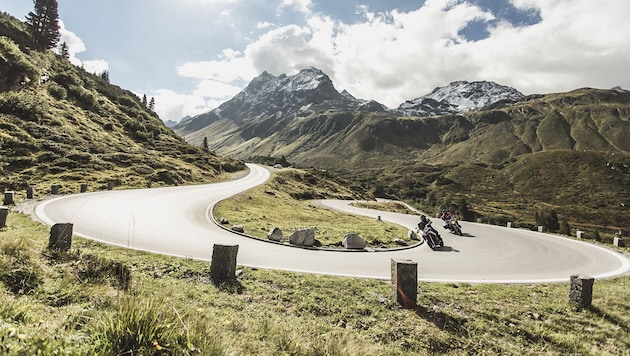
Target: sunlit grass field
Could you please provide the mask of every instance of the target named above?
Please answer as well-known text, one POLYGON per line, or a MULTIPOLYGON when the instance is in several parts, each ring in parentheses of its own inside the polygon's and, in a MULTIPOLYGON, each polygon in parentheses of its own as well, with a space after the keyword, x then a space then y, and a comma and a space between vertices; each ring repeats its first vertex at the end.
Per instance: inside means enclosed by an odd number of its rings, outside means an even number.
MULTIPOLYGON (((70 252, 56 252, 47 249, 49 228, 34 222, 26 215, 10 212, 6 228, 0 229, 0 277, 3 287, 0 296, 0 353, 11 355, 161 355, 383 355, 480 354, 617 355, 625 353, 630 342, 630 299, 626 297, 630 284, 630 276, 595 281, 592 307, 580 310, 568 303, 568 283, 540 285, 477 285, 461 283, 419 283, 416 309, 403 309, 396 303, 390 282, 244 268, 239 280, 219 285, 212 284, 209 277, 210 262, 175 258, 109 246, 75 237, 70 252)), ((321 230, 332 229, 338 218, 321 209, 312 209, 309 214, 321 217, 321 230)))

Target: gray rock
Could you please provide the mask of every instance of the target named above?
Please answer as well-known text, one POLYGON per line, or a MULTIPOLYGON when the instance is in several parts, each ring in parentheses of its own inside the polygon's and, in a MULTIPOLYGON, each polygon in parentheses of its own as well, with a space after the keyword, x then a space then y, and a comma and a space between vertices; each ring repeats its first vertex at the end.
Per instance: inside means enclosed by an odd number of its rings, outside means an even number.
POLYGON ((244 227, 240 225, 233 225, 232 228, 233 231, 237 232, 244 233, 244 227))
POLYGON ((344 236, 342 242, 343 247, 347 249, 363 249, 367 246, 365 242, 358 234, 354 233, 350 233, 345 235, 344 236))
POLYGON ((415 231, 411 230, 408 230, 408 238, 411 240, 420 240, 418 235, 415 231))
POLYGON ((393 240, 395 241, 394 242, 399 245, 402 246, 408 246, 408 243, 405 241, 401 239, 397 238, 393 240))
POLYGON ((274 241, 278 241, 278 242, 282 241, 283 235, 283 234, 280 228, 276 227, 273 227, 267 234, 267 238, 270 240, 274 241))
POLYGON ((306 229, 300 229, 294 232, 289 236, 289 240, 290 244, 300 246, 313 246, 315 242, 315 237, 314 239, 315 234, 313 229, 308 228, 306 229))

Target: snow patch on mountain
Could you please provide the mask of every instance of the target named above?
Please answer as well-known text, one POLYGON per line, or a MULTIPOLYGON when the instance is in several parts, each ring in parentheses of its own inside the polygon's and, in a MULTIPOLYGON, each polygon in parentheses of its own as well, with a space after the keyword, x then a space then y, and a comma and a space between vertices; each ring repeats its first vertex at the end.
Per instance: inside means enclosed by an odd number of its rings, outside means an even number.
POLYGON ((450 114, 461 113, 472 109, 476 109, 504 100, 514 100, 522 98, 524 95, 517 90, 513 88, 505 86, 489 81, 478 81, 474 82, 460 81, 455 81, 446 86, 435 88, 431 93, 412 100, 407 101, 399 106, 397 110, 405 115, 412 116, 424 116, 450 114))

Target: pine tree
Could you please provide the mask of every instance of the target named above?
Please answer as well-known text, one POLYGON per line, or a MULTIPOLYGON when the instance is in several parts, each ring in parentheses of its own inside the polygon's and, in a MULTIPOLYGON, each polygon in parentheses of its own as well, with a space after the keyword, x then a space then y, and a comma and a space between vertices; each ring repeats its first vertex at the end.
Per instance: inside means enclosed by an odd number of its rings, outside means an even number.
POLYGON ((147 107, 148 103, 147 97, 146 94, 143 94, 142 101, 142 105, 146 107, 147 107))
POLYGON ((203 147, 204 151, 208 152, 209 150, 208 142, 207 137, 204 137, 202 144, 202 149, 203 147))
POLYGON ((155 101, 154 97, 151 97, 151 98, 148 105, 148 109, 152 111, 154 111, 155 107, 155 101))
POLYGON ((34 12, 29 12, 26 18, 26 23, 33 39, 39 49, 52 49, 56 47, 60 37, 60 31, 58 22, 59 18, 58 11, 58 5, 56 0, 34 0, 34 12))
POLYGON ((62 57, 68 60, 70 59, 69 48, 66 42, 64 42, 66 41, 62 42, 60 49, 60 53, 62 57))
POLYGON ((109 83, 109 71, 106 70, 102 72, 99 76, 103 79, 109 83))

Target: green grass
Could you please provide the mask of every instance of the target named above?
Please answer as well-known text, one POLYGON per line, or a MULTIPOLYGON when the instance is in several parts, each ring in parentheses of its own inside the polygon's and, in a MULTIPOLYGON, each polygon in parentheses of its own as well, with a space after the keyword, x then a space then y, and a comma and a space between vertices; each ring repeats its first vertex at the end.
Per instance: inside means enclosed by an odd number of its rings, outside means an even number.
POLYGON ((231 225, 242 225, 248 235, 267 240, 267 233, 276 226, 282 230, 285 243, 290 234, 298 229, 311 228, 315 229, 315 238, 325 247, 339 247, 345 234, 353 232, 361 236, 370 247, 383 247, 395 245, 394 240, 401 239, 411 243, 407 235, 407 229, 397 225, 370 218, 341 213, 323 208, 316 203, 316 199, 353 199, 353 193, 341 182, 321 177, 321 172, 287 169, 275 173, 268 182, 256 188, 218 203, 212 212, 217 222, 223 218, 228 219, 231 225))
POLYGON ((53 253, 47 249, 48 228, 31 221, 28 216, 10 212, 7 228, 0 230, 0 275, 12 274, 16 267, 6 261, 29 256, 23 267, 33 272, 41 282, 29 290, 15 291, 5 283, 0 296, 0 353, 11 355, 40 354, 82 354, 105 355, 133 354, 220 355, 324 355, 493 354, 578 354, 583 355, 624 354, 630 341, 630 301, 626 296, 630 283, 630 276, 595 281, 592 308, 578 310, 568 303, 568 283, 540 285, 476 285, 461 283, 420 283, 418 287, 418 307, 410 310, 401 309, 393 299, 390 282, 384 281, 324 276, 246 268, 240 280, 216 286, 210 282, 208 262, 188 260, 107 246, 75 237, 72 251, 53 253), (130 270, 130 282, 127 289, 121 287, 115 274, 95 273, 119 264, 130 270), (94 278, 84 278, 88 270, 94 278))

